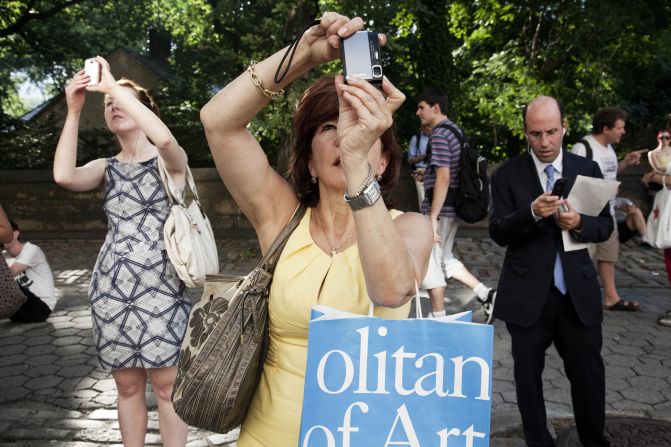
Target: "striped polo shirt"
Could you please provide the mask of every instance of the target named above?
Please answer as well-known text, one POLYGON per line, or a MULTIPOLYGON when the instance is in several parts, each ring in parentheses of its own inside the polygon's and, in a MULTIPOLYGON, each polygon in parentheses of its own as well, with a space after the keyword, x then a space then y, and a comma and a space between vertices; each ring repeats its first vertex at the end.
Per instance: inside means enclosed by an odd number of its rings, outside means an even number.
MULTIPOLYGON (((429 162, 430 167, 426 170, 424 178, 424 187, 425 191, 433 188, 435 183, 436 176, 435 167, 450 167, 450 189, 458 189, 458 178, 460 167, 460 162, 461 146, 456 136, 449 129, 438 126, 446 123, 456 127, 456 124, 448 119, 445 119, 437 124, 433 130, 429 142, 431 146, 431 158, 429 162)), ((449 217, 455 217, 455 210, 453 206, 444 205, 441 210, 440 216, 449 217)), ((429 214, 431 203, 425 196, 421 211, 425 214, 429 214)))

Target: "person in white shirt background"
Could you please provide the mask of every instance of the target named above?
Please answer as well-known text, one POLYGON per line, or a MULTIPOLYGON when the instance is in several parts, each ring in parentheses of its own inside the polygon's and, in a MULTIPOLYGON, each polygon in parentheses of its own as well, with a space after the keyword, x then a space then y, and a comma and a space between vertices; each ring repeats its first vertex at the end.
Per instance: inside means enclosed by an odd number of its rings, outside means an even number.
MULTIPOLYGON (((627 115, 624 111, 616 107, 607 107, 598 110, 593 117, 591 133, 574 145, 571 152, 591 159, 598 164, 605 180, 616 180, 618 174, 628 167, 639 164, 641 155, 647 149, 629 152, 619 162, 612 145, 619 143, 624 134, 627 115)), ((637 301, 624 300, 618 294, 615 284, 615 264, 618 258, 619 248, 617 225, 610 238, 606 241, 593 245, 590 251, 593 259, 597 264, 597 268, 603 288, 603 305, 605 310, 638 311, 641 307, 637 301)), ((612 197, 610 203, 611 215, 615 216, 615 197, 612 197)))
POLYGON ((14 322, 28 323, 45 321, 53 310, 56 304, 54 281, 52 271, 42 250, 36 245, 29 242, 23 242, 20 238, 20 231, 18 226, 15 222, 10 220, 13 233, 12 241, 3 244, 6 251, 5 256, 11 273, 15 278, 21 289, 28 299, 10 318, 14 322))

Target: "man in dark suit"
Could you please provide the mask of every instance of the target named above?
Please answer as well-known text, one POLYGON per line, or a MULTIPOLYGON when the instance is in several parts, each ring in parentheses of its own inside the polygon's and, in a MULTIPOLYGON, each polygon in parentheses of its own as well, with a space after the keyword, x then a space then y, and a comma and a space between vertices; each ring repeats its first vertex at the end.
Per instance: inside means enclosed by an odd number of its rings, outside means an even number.
POLYGON ((610 445, 604 434, 605 412, 605 371, 600 352, 602 344, 601 322, 603 317, 600 288, 596 278, 597 273, 586 249, 565 252, 561 238, 561 230, 568 230, 572 238, 579 242, 598 242, 606 240, 614 228, 607 205, 596 217, 577 213, 569 202, 548 192, 557 178, 565 178, 564 197, 568 194, 578 175, 602 178, 597 163, 562 150, 563 128, 561 106, 555 98, 540 96, 526 105, 523 112, 524 128, 531 150, 511 159, 494 172, 492 179, 493 210, 490 218, 489 231, 493 241, 507 248, 499 282, 494 317, 505 321, 511 338, 518 406, 521 414, 526 441, 529 446, 555 446, 547 426, 542 380, 546 350, 553 342, 564 363, 565 371, 570 383, 575 418, 580 439, 584 447, 610 445))

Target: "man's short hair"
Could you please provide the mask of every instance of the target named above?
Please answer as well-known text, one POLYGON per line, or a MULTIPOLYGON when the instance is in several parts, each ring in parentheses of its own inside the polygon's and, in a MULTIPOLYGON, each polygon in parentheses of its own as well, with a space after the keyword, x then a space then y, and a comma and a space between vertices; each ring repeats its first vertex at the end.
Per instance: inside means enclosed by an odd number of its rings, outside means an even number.
POLYGON ((435 106, 433 105, 438 104, 442 113, 446 115, 448 106, 448 97, 446 93, 442 90, 434 87, 428 87, 423 90, 417 99, 417 103, 424 101, 430 106, 435 106))
POLYGON ((605 126, 611 129, 614 127, 617 120, 626 121, 627 115, 625 111, 617 107, 606 107, 598 110, 595 114, 592 121, 592 133, 597 135, 603 133, 603 127, 605 126))
MULTIPOLYGON (((526 132, 526 116, 529 104, 539 98, 534 98, 534 99, 528 102, 524 105, 522 109, 523 124, 523 128, 526 132)), ((564 111, 562 103, 556 98, 554 97, 547 97, 553 99, 556 103, 560 113, 560 120, 563 127, 564 117, 564 111)))

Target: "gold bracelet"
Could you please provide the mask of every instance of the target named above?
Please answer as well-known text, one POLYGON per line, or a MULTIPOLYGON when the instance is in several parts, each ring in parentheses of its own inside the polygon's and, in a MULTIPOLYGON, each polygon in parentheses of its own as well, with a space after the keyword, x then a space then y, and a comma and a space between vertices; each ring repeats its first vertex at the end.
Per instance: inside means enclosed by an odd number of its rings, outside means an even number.
POLYGON ((262 81, 254 70, 257 63, 256 61, 251 61, 247 69, 251 76, 251 80, 253 84, 257 87, 264 96, 270 99, 274 99, 284 94, 284 89, 282 89, 278 92, 276 92, 266 89, 263 85, 262 81))

